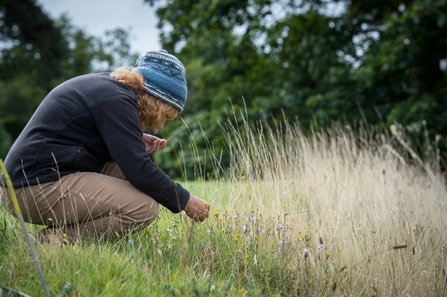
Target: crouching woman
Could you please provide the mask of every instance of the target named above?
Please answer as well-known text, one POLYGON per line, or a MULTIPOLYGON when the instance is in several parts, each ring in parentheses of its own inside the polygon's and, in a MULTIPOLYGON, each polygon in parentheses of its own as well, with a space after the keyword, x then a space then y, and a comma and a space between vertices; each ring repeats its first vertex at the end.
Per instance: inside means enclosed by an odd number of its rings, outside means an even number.
MULTIPOLYGON (((155 165, 149 155, 163 149, 167 141, 143 132, 146 127, 161 131, 167 121, 175 118, 183 109, 187 96, 186 78, 183 64, 173 55, 162 50, 148 52, 140 57, 135 68, 119 68, 111 73, 96 73, 83 75, 67 80, 52 90, 43 100, 7 154, 5 164, 13 183, 24 218, 27 222, 48 226, 39 233, 42 237, 59 230, 71 237, 99 237, 139 230, 149 225, 159 215, 159 204, 175 213, 185 211, 189 217, 200 222, 207 218, 210 208, 208 203, 192 195, 155 165)), ((13 213, 13 209, 3 182, 0 197, 7 210, 13 213)))

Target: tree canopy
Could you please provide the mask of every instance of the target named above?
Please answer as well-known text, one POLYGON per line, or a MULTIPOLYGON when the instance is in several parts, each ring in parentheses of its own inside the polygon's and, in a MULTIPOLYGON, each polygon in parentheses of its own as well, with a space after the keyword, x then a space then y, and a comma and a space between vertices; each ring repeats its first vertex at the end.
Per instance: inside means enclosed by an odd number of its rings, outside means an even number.
MULTIPOLYGON (((252 120, 265 120, 267 113, 273 120, 285 117, 290 120, 299 119, 304 126, 316 125, 323 127, 333 122, 353 123, 361 121, 385 127, 398 122, 414 132, 424 126, 430 135, 447 135, 447 0, 344 1, 298 0, 277 1, 265 0, 235 1, 189 1, 171 0, 157 10, 162 44, 167 49, 174 52, 186 63, 190 92, 184 118, 193 126, 194 117, 206 124, 205 133, 212 136, 217 148, 220 139, 216 130, 231 102, 236 109, 245 105, 252 120)), ((188 132, 180 124, 169 133, 184 135, 188 132)))

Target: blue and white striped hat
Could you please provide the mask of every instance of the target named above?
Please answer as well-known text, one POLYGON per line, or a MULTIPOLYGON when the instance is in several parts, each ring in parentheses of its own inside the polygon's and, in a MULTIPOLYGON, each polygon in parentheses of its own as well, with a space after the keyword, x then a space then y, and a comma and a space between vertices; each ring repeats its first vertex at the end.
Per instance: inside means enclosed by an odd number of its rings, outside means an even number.
POLYGON ((181 112, 183 109, 187 99, 187 88, 185 68, 179 59, 164 50, 157 51, 150 51, 139 57, 136 63, 137 67, 134 67, 143 75, 144 83, 144 88, 147 92, 161 100, 166 102, 177 108, 181 112))

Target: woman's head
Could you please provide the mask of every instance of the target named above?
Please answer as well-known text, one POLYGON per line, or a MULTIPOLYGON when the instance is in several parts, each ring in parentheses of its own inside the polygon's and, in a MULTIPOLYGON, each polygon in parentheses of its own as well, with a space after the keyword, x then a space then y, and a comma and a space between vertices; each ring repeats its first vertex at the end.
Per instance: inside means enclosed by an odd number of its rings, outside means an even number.
POLYGON ((182 111, 187 99, 187 89, 185 69, 182 63, 175 56, 171 55, 164 50, 158 51, 150 51, 139 57, 136 63, 138 66, 132 69, 120 68, 112 72, 111 76, 132 88, 137 95, 140 112, 140 120, 143 127, 149 127, 157 131, 163 128, 165 121, 173 119, 182 111))
POLYGON ((115 79, 129 86, 135 93, 138 99, 138 103, 141 126, 144 128, 148 127, 156 131, 160 130, 163 127, 166 120, 172 120, 177 117, 179 110, 178 108, 154 96, 147 92, 144 86, 144 80, 142 74, 135 68, 133 69, 121 67, 113 71, 110 76, 115 79))

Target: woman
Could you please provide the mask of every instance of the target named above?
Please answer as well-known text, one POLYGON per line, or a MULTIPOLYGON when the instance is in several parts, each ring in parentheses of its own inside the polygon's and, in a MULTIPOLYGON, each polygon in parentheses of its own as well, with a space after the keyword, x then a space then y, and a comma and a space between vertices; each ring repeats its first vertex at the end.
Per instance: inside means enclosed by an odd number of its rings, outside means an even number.
MULTIPOLYGON (((41 235, 45 236, 60 228, 70 237, 88 237, 112 234, 120 234, 145 228, 158 216, 159 203, 174 213, 185 211, 193 220, 202 221, 207 218, 210 208, 208 203, 192 195, 180 185, 174 182, 154 164, 148 154, 161 150, 166 146, 166 140, 142 133, 145 126, 160 131, 167 120, 173 120, 183 109, 187 95, 185 71, 182 63, 174 56, 163 50, 147 52, 137 60, 137 67, 130 69, 120 68, 111 73, 87 74, 70 79, 53 89, 41 103, 7 154, 5 164, 14 186, 24 218, 27 222, 49 226, 41 231, 41 235)), ((5 190, 2 200, 7 210, 14 213, 5 190)))

